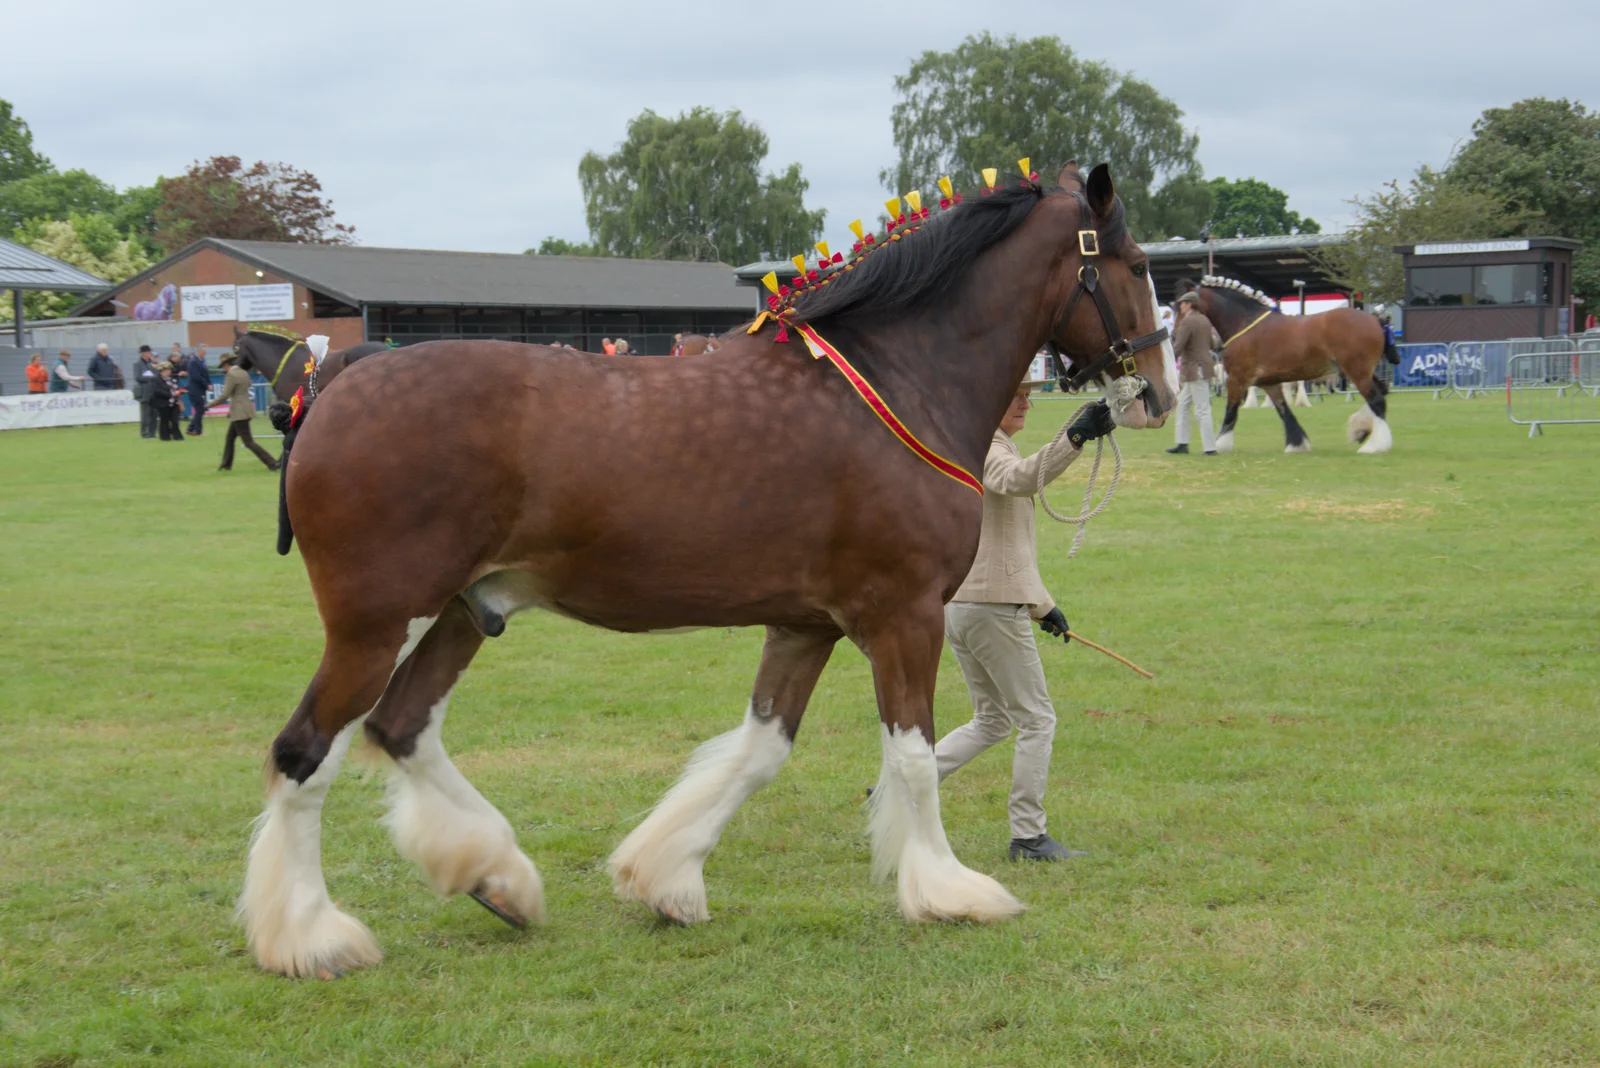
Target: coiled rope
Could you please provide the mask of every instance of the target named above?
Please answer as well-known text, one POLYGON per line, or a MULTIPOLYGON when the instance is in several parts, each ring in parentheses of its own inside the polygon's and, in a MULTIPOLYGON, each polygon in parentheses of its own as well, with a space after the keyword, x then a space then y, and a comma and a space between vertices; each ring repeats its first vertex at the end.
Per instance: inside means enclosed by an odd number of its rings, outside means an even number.
MULTIPOLYGON (((1086 538, 1088 522, 1103 512, 1115 494, 1122 472, 1122 456, 1113 431, 1096 440, 1096 450, 1085 488, 1079 514, 1075 516, 1058 513, 1051 505, 1045 493, 1045 473, 1049 466, 1049 454, 1061 445, 1074 421, 1095 402, 1086 402, 1071 415, 1041 452, 1036 494, 1045 511, 1054 520, 1078 527, 1066 558, 1073 559, 1086 538), (1111 444, 1114 464, 1112 475, 1105 493, 1097 504, 1091 505, 1106 442, 1111 444)), ((1140 376, 1125 376, 1112 382, 1106 398, 1108 404, 1120 411, 1126 409, 1147 385, 1140 376)), ((1069 440, 1065 447, 1072 447, 1069 440)))

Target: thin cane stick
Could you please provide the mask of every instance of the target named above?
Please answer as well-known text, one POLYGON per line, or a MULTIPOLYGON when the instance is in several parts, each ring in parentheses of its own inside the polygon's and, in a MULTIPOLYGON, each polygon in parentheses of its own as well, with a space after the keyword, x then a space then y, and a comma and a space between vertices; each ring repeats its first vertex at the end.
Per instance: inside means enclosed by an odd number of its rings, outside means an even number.
POLYGON ((1068 630, 1067 635, 1074 640, 1114 659, 1140 674, 1148 679, 1155 679, 1153 674, 1116 653, 1087 639, 1076 633, 1068 630))

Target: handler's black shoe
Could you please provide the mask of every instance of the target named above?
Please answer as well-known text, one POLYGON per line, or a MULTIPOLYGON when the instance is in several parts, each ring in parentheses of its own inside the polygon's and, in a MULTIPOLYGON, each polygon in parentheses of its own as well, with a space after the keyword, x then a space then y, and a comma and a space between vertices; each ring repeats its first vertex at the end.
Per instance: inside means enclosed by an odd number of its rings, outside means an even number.
POLYGON ((1009 852, 1010 860, 1014 862, 1021 860, 1058 861, 1088 856, 1087 852, 1069 849, 1046 834, 1042 834, 1032 839, 1011 839, 1009 852))
POLYGON ((1215 456, 1219 453, 1215 450, 1208 450, 1204 452, 1204 455, 1211 456, 1215 456))
POLYGON ((1187 443, 1176 445, 1164 451, 1170 454, 1188 454, 1189 450, 1187 443))

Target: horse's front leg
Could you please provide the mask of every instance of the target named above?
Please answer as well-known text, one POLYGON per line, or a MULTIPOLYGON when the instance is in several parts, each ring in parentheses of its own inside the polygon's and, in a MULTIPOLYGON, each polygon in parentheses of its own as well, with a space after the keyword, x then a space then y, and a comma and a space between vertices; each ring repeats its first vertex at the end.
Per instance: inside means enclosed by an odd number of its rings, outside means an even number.
POLYGON ((963 866, 954 855, 945 836, 940 813, 932 704, 944 628, 942 604, 936 597, 924 600, 913 610, 863 630, 857 640, 871 660, 881 718, 883 754, 880 780, 872 792, 870 824, 874 877, 881 880, 897 872, 900 911, 908 921, 955 920, 996 921, 1017 916, 1025 907, 994 879, 963 866))
POLYGON ((798 631, 770 626, 744 724, 701 745, 683 774, 643 823, 629 834, 609 859, 614 889, 623 898, 642 901, 667 920, 686 925, 710 918, 702 873, 704 861, 738 806, 775 777, 787 759, 812 691, 841 633, 836 630, 798 631))
POLYGON ((1216 448, 1219 453, 1231 452, 1234 447, 1234 432, 1239 410, 1252 381, 1242 373, 1236 373, 1230 368, 1227 380, 1227 404, 1223 424, 1216 437, 1216 448))

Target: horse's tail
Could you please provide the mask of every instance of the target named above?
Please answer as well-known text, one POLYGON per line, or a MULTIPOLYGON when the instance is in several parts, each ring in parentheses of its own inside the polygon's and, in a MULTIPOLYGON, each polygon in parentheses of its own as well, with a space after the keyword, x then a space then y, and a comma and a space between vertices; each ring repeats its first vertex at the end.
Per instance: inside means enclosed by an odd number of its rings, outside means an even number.
POLYGON ((1384 343, 1384 357, 1390 365, 1398 366, 1401 362, 1401 357, 1395 345, 1392 327, 1388 323, 1379 321, 1383 331, 1384 343))
POLYGON ((296 428, 292 426, 293 412, 288 402, 276 401, 268 408, 269 419, 274 428, 283 434, 283 449, 279 461, 280 482, 279 486, 277 551, 279 555, 287 555, 293 543, 293 532, 287 505, 286 485, 290 454, 295 436, 296 428))

